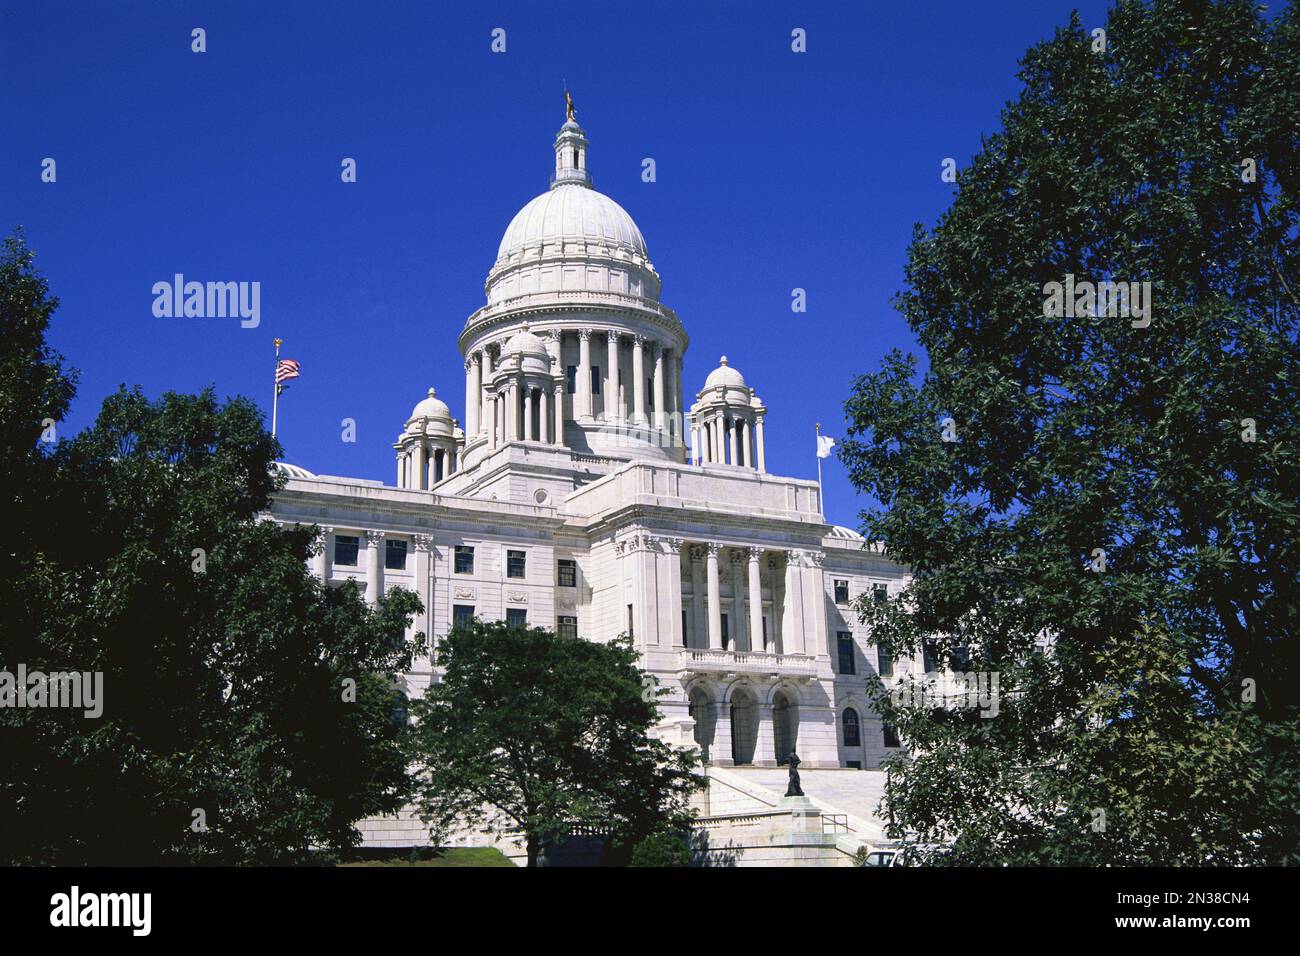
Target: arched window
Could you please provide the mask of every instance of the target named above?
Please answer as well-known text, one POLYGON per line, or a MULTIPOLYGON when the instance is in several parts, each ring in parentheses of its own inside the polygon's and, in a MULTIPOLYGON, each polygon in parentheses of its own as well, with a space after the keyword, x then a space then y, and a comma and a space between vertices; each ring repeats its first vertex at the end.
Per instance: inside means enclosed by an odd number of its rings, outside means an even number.
POLYGON ((852 708, 846 708, 842 715, 843 743, 845 747, 857 747, 861 746, 860 722, 858 713, 852 708))

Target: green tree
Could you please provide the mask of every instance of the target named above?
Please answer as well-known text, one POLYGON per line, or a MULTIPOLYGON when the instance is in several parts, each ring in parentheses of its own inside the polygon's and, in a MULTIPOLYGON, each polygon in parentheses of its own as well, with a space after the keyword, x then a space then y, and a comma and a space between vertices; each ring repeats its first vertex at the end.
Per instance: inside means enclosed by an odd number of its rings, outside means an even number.
POLYGON ((855 383, 847 408, 851 434, 840 450, 856 486, 879 503, 863 513, 864 531, 916 574, 899 601, 859 607, 876 640, 902 655, 931 640, 942 663, 1000 674, 1001 704, 997 718, 908 698, 880 700, 912 751, 891 765, 884 807, 894 824, 926 840, 956 838, 955 862, 1162 864, 1273 863, 1294 860, 1300 839, 1297 607, 1300 477, 1297 377, 1297 201, 1300 197, 1300 27, 1294 5, 1270 22, 1247 0, 1121 0, 1106 18, 1104 45, 1075 18, 1022 60, 1023 91, 959 179, 954 203, 933 228, 915 230, 898 305, 927 356, 927 368, 897 352, 855 383), (1152 283, 1151 323, 1116 317, 1048 316, 1047 295, 1066 278, 1152 283))
POLYGON ((417 804, 437 837, 455 827, 481 826, 498 834, 515 828, 524 833, 529 866, 534 866, 545 841, 563 835, 573 822, 610 830, 612 841, 632 845, 655 831, 684 824, 690 794, 700 786, 695 756, 647 735, 658 719, 655 684, 637 667, 638 655, 626 637, 603 644, 556 635, 544 629, 477 621, 455 629, 439 644, 439 661, 446 673, 412 709, 416 719, 414 750, 419 765, 417 804))
POLYGON ((102 716, 71 709, 0 708, 0 740, 10 772, 0 775, 0 855, 15 864, 101 864, 286 862, 306 857, 309 846, 326 850, 356 843, 355 820, 401 806, 408 782, 402 744, 405 725, 394 717, 392 676, 409 665, 414 646, 403 634, 420 602, 412 593, 396 592, 372 610, 352 587, 325 589, 306 570, 316 528, 282 528, 261 518, 281 480, 272 466, 278 446, 265 430, 260 411, 244 398, 219 403, 211 391, 148 400, 137 390, 121 390, 106 400, 93 427, 52 447, 39 442, 42 418, 60 418, 72 393, 70 382, 42 341, 54 305, 20 241, 12 241, 1 260, 0 434, 12 447, 2 498, 14 522, 0 558, 0 670, 102 673, 102 716))

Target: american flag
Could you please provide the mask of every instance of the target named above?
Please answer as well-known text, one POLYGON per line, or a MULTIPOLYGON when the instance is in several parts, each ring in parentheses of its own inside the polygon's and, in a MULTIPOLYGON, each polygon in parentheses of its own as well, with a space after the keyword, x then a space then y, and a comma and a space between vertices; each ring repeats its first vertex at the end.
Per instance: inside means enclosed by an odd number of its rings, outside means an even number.
POLYGON ((275 383, 278 389, 283 390, 285 381, 300 377, 300 370, 299 361, 285 358, 278 360, 275 375, 275 383))

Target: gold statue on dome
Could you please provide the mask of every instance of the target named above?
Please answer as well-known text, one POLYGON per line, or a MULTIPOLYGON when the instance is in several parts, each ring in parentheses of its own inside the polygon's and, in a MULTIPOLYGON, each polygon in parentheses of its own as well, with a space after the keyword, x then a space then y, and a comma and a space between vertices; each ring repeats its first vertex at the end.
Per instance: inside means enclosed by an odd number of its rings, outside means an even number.
POLYGON ((576 108, 572 97, 566 86, 564 92, 566 104, 566 119, 570 122, 576 122, 576 108))

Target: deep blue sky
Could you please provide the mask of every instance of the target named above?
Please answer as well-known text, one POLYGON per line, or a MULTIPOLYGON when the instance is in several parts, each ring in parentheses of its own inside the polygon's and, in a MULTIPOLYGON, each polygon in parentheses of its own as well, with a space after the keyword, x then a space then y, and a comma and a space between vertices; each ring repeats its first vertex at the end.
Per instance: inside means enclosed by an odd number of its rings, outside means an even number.
MULTIPOLYGON (((140 384, 151 394, 214 385, 220 395, 249 394, 270 412, 274 336, 303 364, 303 376, 281 401, 280 435, 289 460, 319 473, 394 480, 392 443, 413 406, 433 384, 463 421, 463 369, 454 342, 467 316, 483 303, 483 282, 512 214, 547 186, 566 78, 588 136, 595 185, 624 206, 640 225, 672 306, 691 335, 684 382, 692 394, 724 352, 768 403, 768 469, 815 478, 814 421, 839 437, 849 382, 894 346, 914 348, 911 334, 892 307, 913 222, 933 223, 953 194, 938 174, 944 156, 965 165, 1016 90, 1019 55, 1079 9, 1086 27, 1102 23, 1106 3, 1045 0, 835 3, 545 3, 101 3, 4 0, 0 25, 0 232, 21 224, 60 303, 50 339, 83 376, 67 429, 82 429, 118 383, 140 384), (262 326, 243 330, 236 319, 154 318, 151 285, 178 272, 197 280, 261 281, 262 326), (359 183, 340 183, 340 159, 357 158, 359 183), (190 30, 207 29, 208 53, 190 52, 190 30), (789 50, 794 26, 808 30, 808 53, 789 50), (58 160, 57 184, 39 181, 44 157, 58 160), (507 29, 507 53, 490 53, 492 28, 507 29), (658 182, 640 182, 641 159, 656 158, 658 182), (808 292, 807 314, 789 310, 794 286, 808 292), (356 444, 340 440, 344 417, 358 422, 356 444)), ((860 504, 837 461, 825 468, 827 517, 854 526, 860 504)))

